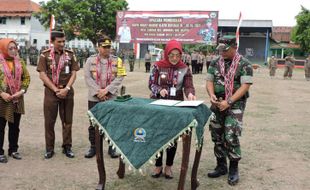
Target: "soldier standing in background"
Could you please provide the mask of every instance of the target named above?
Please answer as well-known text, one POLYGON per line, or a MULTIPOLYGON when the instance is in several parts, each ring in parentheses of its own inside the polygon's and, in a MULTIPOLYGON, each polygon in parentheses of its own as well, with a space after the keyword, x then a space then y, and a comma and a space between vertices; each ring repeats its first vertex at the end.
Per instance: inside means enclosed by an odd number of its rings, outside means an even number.
POLYGON ((284 75, 284 79, 291 79, 292 77, 293 70, 295 65, 295 61, 294 57, 290 54, 289 55, 285 57, 285 68, 284 75))
POLYGON ((310 81, 310 54, 309 54, 306 60, 304 65, 305 73, 305 77, 307 81, 310 81))
POLYGON ((212 57, 210 53, 208 53, 206 57, 206 67, 208 71, 208 69, 212 59, 212 57))
POLYGON ((38 49, 34 46, 33 46, 31 47, 30 47, 29 51, 29 55, 30 65, 37 65, 38 57, 38 53, 39 53, 38 49))
POLYGON ((276 72, 277 66, 277 59, 273 56, 269 59, 268 66, 269 70, 270 70, 269 74, 271 78, 274 78, 276 72))
POLYGON ((191 55, 191 60, 192 70, 193 74, 197 74, 198 72, 197 64, 198 58, 198 53, 194 50, 192 54, 191 55))
POLYGON ((150 72, 151 60, 152 57, 149 50, 147 50, 147 53, 145 55, 144 60, 145 58, 145 63, 146 73, 150 72))
POLYGON ((130 68, 130 72, 133 72, 134 70, 135 58, 135 54, 133 49, 131 49, 128 56, 128 60, 130 68))

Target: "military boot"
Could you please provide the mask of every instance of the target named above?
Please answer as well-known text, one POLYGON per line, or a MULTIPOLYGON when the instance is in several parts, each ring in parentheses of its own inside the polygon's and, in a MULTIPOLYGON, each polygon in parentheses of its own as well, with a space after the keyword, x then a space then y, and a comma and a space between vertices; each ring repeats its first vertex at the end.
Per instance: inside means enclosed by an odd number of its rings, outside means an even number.
POLYGON ((212 178, 216 178, 221 176, 227 174, 227 165, 226 158, 217 158, 217 165, 214 170, 215 171, 213 171, 209 173, 208 172, 208 177, 212 178))
POLYGON ((239 180, 238 165, 238 161, 230 161, 229 171, 228 178, 228 184, 234 186, 232 185, 236 185, 237 184, 239 180))
POLYGON ((84 157, 87 158, 91 158, 95 156, 96 154, 96 148, 92 146, 91 146, 87 152, 85 153, 84 157))
POLYGON ((109 146, 108 154, 109 154, 111 158, 118 158, 120 155, 116 153, 116 150, 111 147, 113 146, 109 146))

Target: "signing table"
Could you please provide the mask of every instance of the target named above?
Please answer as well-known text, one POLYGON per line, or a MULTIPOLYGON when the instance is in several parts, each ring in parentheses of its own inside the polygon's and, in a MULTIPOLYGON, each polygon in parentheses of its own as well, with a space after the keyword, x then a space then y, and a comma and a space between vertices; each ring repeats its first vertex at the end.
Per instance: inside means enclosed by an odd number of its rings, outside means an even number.
POLYGON ((127 101, 108 101, 99 103, 88 112, 92 124, 96 129, 96 152, 97 164, 99 175, 99 182, 97 189, 105 189, 106 178, 103 155, 103 138, 109 142, 117 152, 121 154, 119 166, 117 173, 118 177, 123 179, 125 172, 125 163, 134 169, 138 170, 147 165, 149 161, 154 160, 160 151, 164 150, 170 146, 180 138, 183 140, 183 153, 181 169, 178 187, 178 190, 183 190, 184 186, 188 167, 191 141, 191 135, 194 134, 196 138, 196 150, 191 179, 191 189, 196 189, 199 185, 197 179, 197 171, 199 164, 203 142, 204 130, 206 124, 211 113, 209 109, 206 105, 202 104, 196 107, 183 107, 167 106, 151 105, 152 99, 134 98, 127 101))

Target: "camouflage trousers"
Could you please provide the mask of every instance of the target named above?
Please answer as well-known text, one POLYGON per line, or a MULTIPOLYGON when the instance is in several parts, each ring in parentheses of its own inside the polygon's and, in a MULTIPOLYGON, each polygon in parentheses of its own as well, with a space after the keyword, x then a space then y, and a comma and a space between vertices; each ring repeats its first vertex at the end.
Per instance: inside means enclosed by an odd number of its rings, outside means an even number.
POLYGON ((294 66, 289 66, 285 65, 284 70, 284 76, 283 74, 284 78, 288 78, 286 77, 291 78, 292 77, 293 71, 294 66))
POLYGON ((305 70, 305 76, 306 80, 310 80, 310 67, 305 66, 304 68, 305 70))
POLYGON ((134 62, 130 61, 129 60, 130 72, 133 72, 134 70, 134 62))
POLYGON ((218 110, 212 110, 213 112, 211 116, 210 121, 209 129, 211 133, 211 137, 214 144, 214 153, 217 158, 224 158, 228 157, 232 161, 239 161, 241 158, 241 151, 239 139, 239 136, 241 136, 242 126, 242 120, 246 102, 236 102, 240 105, 234 105, 233 108, 223 112, 221 112, 217 109, 218 110))
POLYGON ((275 76, 276 70, 277 68, 275 67, 271 67, 270 70, 269 75, 271 76, 275 76))

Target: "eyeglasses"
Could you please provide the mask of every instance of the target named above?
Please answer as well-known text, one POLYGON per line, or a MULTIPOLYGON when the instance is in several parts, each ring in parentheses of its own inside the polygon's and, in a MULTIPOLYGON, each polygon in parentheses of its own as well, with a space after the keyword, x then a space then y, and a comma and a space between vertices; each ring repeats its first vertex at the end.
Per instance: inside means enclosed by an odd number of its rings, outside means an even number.
POLYGON ((171 58, 175 58, 173 57, 180 58, 181 56, 181 54, 169 54, 168 57, 171 58))
POLYGON ((9 47, 8 50, 13 51, 13 50, 17 50, 17 47, 9 47))

